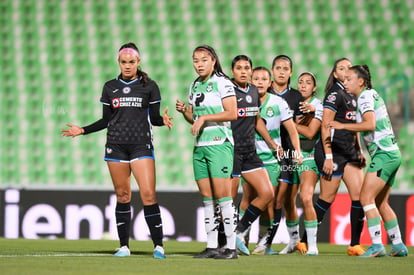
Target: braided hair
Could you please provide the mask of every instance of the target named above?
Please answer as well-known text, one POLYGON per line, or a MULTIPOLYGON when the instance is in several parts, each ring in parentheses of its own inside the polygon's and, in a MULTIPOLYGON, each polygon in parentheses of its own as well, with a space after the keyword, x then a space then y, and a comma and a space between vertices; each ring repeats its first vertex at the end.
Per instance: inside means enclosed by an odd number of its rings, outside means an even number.
POLYGON ((351 70, 355 72, 357 74, 358 78, 362 78, 364 81, 364 85, 365 85, 367 89, 372 89, 371 74, 368 65, 355 65, 349 68, 349 70, 351 70))

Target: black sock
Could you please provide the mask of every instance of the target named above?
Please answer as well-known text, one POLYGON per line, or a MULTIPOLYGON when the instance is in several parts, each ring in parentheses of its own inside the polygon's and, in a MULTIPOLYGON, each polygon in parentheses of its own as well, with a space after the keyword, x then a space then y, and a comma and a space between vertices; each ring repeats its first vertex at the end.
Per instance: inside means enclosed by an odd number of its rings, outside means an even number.
MULTIPOLYGON (((321 224, 325 214, 329 209, 331 205, 331 203, 329 203, 323 200, 318 198, 318 199, 314 205, 314 208, 317 215, 318 226, 321 224)), ((307 243, 307 234, 305 229, 304 231, 301 240, 301 242, 303 242, 307 243)))
POLYGON ((125 246, 129 247, 130 226, 131 218, 131 214, 130 203, 121 203, 117 202, 115 213, 117 228, 118 235, 120 243, 120 247, 125 246))
POLYGON ((154 247, 158 245, 163 247, 163 233, 161 215, 158 203, 155 203, 157 204, 146 206, 144 206, 144 213, 145 219, 149 228, 149 229, 154 246, 154 247))
POLYGON ((242 218, 237 225, 236 230, 236 232, 241 233, 245 232, 258 217, 262 212, 261 210, 254 206, 250 204, 246 210, 242 218))
POLYGON ((269 236, 266 242, 267 245, 271 245, 276 234, 279 226, 280 224, 282 213, 282 208, 278 209, 274 209, 274 218, 272 226, 270 232, 269 236))
POLYGON ((352 246, 360 244, 360 237, 363 229, 364 221, 364 212, 359 200, 357 201, 352 201, 351 209, 350 213, 351 233, 351 243, 350 245, 352 246))
POLYGON ((328 211, 331 205, 331 203, 330 203, 318 198, 314 206, 317 216, 318 225, 321 224, 322 221, 326 212, 328 211))

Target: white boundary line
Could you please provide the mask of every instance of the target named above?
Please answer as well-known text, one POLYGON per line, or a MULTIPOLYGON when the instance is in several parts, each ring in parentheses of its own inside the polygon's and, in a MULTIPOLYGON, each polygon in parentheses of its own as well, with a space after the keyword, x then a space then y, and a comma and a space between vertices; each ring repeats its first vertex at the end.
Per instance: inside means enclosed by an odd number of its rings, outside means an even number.
POLYGON ((108 254, 88 253, 58 253, 54 254, 25 254, 5 255, 0 255, 0 258, 4 258, 21 257, 92 257, 107 256, 111 256, 112 255, 108 254))
MULTIPOLYGON (((28 257, 106 257, 121 258, 119 257, 114 257, 110 254, 100 253, 57 253, 55 254, 24 254, 4 255, 0 255, 0 258, 9 258, 28 257)), ((170 257, 184 256, 188 256, 189 255, 181 254, 167 254, 167 258, 170 257)), ((135 257, 138 255, 132 255, 128 257, 135 257)), ((129 258, 127 257, 120 257, 123 258, 129 258)))

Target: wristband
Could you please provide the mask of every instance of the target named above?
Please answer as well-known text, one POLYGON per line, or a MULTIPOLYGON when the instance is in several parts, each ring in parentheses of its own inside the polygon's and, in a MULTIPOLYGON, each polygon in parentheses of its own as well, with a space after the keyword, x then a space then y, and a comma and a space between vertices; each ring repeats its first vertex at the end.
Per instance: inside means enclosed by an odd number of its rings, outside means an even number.
POLYGON ((330 154, 325 154, 325 159, 333 159, 333 154, 332 153, 330 154))

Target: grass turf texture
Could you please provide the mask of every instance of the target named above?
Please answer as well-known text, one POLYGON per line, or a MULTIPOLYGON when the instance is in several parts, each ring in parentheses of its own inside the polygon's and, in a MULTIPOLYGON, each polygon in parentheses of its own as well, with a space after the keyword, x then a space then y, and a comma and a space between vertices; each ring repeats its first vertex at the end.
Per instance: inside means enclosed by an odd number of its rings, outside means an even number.
MULTIPOLYGON (((164 244, 167 256, 166 260, 152 259, 152 243, 145 241, 130 241, 131 257, 118 258, 111 255, 119 242, 107 240, 96 241, 92 240, 50 240, 0 239, 0 274, 152 274, 277 274, 414 274, 414 247, 409 247, 409 256, 400 258, 394 257, 372 258, 361 258, 346 256, 347 247, 322 243, 318 244, 319 256, 303 256, 298 252, 289 255, 241 256, 236 260, 192 259, 192 256, 204 249, 206 244, 197 242, 184 242, 168 241, 164 244)), ((283 248, 285 244, 275 244, 271 247, 279 251, 283 248)), ((249 248, 253 249, 255 244, 250 244, 249 248)), ((388 252, 391 246, 386 246, 388 252)))

